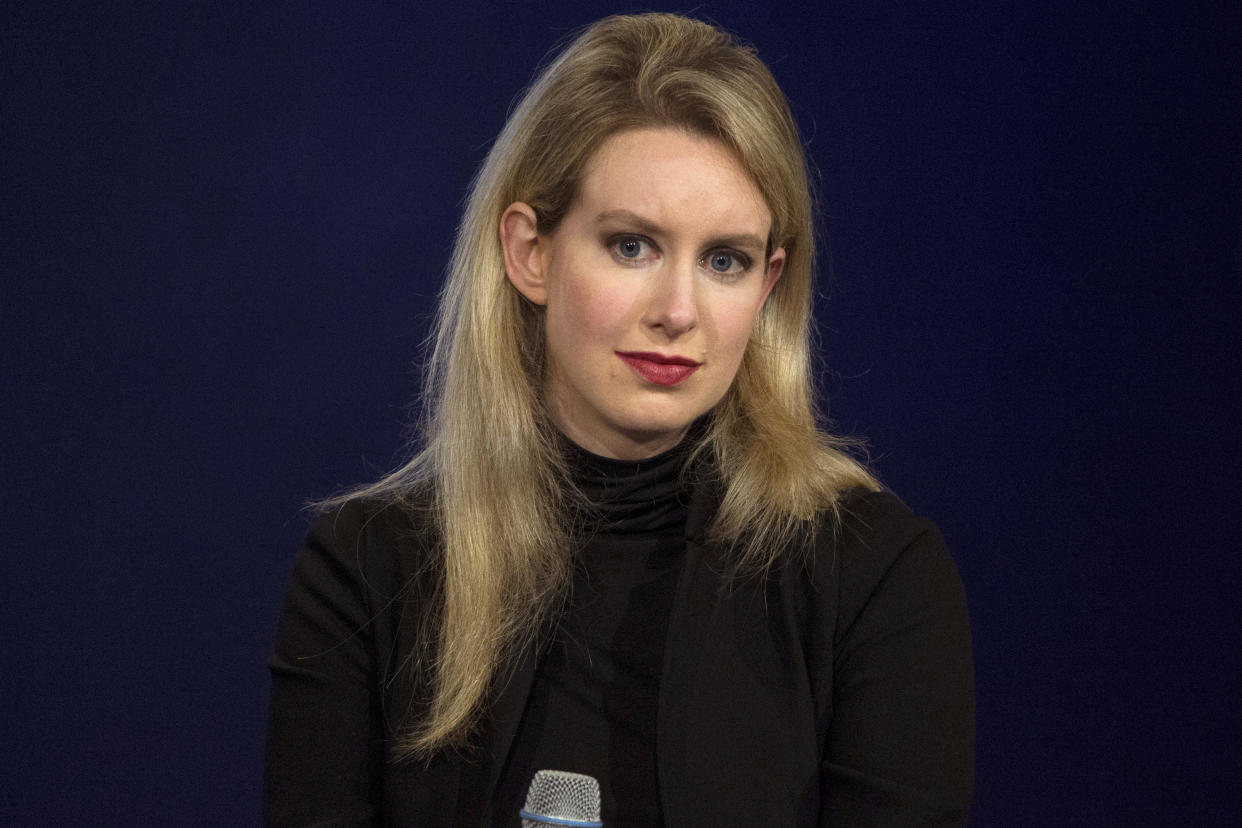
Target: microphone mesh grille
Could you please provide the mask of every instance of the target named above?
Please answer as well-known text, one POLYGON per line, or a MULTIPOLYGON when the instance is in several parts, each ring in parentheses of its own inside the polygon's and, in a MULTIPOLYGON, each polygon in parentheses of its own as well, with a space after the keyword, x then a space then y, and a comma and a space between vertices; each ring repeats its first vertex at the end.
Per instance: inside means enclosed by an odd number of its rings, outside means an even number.
POLYGON ((536 774, 529 788, 524 809, 530 817, 551 817, 589 822, 598 822, 600 815, 600 792, 597 780, 591 776, 564 771, 540 770, 536 774))

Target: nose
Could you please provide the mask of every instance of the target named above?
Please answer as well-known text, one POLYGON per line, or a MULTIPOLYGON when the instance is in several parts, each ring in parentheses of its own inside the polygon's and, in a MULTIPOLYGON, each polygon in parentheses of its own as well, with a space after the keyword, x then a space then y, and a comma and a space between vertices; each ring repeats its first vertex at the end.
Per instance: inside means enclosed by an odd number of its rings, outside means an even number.
POLYGON ((694 329, 699 324, 698 293, 699 288, 696 271, 697 263, 692 260, 688 262, 678 262, 672 267, 663 268, 654 276, 650 298, 644 320, 649 327, 660 332, 669 340, 675 339, 694 329))

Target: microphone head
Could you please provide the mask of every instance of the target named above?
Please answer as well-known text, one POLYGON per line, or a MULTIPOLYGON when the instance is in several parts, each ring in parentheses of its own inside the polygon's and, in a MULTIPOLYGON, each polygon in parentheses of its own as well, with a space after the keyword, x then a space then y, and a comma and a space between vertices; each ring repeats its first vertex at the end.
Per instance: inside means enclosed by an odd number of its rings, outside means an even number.
POLYGON ((523 828, 536 828, 549 825, 570 826, 577 828, 603 828, 600 819, 600 794, 598 782, 594 777, 571 772, 552 770, 538 770, 529 788, 525 806, 519 813, 523 821, 523 828))

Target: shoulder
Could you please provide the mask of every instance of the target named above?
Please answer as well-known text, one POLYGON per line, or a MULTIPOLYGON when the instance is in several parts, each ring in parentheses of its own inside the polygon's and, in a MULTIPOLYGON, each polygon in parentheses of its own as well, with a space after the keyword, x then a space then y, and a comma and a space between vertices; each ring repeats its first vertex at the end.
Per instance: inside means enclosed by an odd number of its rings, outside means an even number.
POLYGON ((436 548, 434 523, 427 501, 356 498, 338 504, 319 514, 310 526, 295 563, 294 579, 325 590, 354 592, 357 598, 368 602, 392 597, 398 592, 409 587, 416 577, 432 569, 436 548))
POLYGON ((873 568, 886 566, 912 543, 921 542, 943 545, 938 529, 931 521, 912 512, 907 505, 891 492, 854 489, 843 496, 835 523, 830 527, 841 562, 842 568, 855 567, 873 568))
POLYGON ((269 823, 319 824, 326 814, 339 814, 334 824, 362 824, 379 804, 376 798, 387 746, 400 730, 406 711, 415 712, 425 676, 403 668, 434 635, 435 585, 434 546, 428 542, 430 524, 405 503, 352 498, 325 511, 315 518, 297 555, 282 603, 269 663, 272 678, 267 739, 266 804, 269 823))
POLYGON ((428 499, 354 498, 332 506, 319 513, 311 523, 307 536, 308 540, 337 548, 370 549, 405 540, 425 538, 433 529, 431 505, 428 499))
POLYGON ((387 671, 386 659, 396 644, 421 635, 419 624, 438 605, 440 572, 430 522, 407 504, 355 498, 335 506, 316 517, 297 553, 287 585, 279 619, 273 664, 308 666, 306 659, 313 655, 315 666, 329 675, 364 673, 367 660, 379 658, 378 666, 387 671))
POLYGON ((822 569, 825 557, 830 558, 830 570, 836 582, 838 632, 844 632, 861 615, 881 610, 906 618, 932 611, 965 615, 965 597, 958 572, 939 529, 932 521, 914 514, 901 500, 890 492, 853 490, 844 497, 835 521, 821 528, 815 552, 817 569, 822 569))
POLYGON ((823 816, 835 824, 964 824, 973 784, 974 698, 970 628, 963 586, 941 535, 933 523, 912 513, 898 498, 887 492, 853 492, 842 502, 839 519, 816 551, 833 556, 835 582, 819 590, 837 598, 835 606, 826 606, 817 640, 823 651, 812 655, 813 673, 830 686, 825 751, 823 816))

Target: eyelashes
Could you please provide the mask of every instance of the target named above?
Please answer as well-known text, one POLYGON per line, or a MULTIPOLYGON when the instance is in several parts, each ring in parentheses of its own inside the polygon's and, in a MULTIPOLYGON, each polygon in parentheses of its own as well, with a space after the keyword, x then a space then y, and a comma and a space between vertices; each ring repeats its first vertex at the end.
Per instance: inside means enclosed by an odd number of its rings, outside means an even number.
POLYGON ((609 240, 608 245, 618 259, 624 262, 640 262, 655 259, 654 247, 650 241, 639 236, 620 236, 609 240))
POLYGON ((715 250, 700 259, 700 265, 706 264, 707 268, 722 275, 736 274, 740 275, 750 270, 750 263, 749 258, 735 251, 729 250, 715 250))
MULTIPOLYGON (((621 264, 628 266, 642 266, 657 262, 661 257, 660 252, 652 240, 644 236, 635 234, 619 234, 607 238, 605 243, 612 257, 621 264)), ((731 279, 739 278, 751 270, 753 263, 750 257, 744 253, 730 248, 714 248, 701 255, 698 260, 699 267, 720 278, 731 279)))

